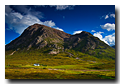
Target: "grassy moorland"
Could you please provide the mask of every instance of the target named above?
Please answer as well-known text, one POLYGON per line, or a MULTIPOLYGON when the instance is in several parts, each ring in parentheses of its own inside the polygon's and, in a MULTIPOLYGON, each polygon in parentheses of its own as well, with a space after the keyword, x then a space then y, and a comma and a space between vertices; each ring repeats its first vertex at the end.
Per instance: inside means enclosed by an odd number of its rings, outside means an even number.
POLYGON ((43 53, 48 51, 45 51, 45 50, 41 52, 40 50, 32 51, 33 50, 29 51, 17 51, 12 55, 8 55, 14 51, 6 51, 5 62, 5 78, 8 79, 115 79, 115 60, 102 58, 97 58, 97 57, 86 54, 80 52, 76 52, 72 50, 69 50, 65 52, 60 52, 59 54, 53 55, 47 53, 43 53), (39 66, 33 66, 34 63, 38 63, 41 65, 39 66), (74 56, 69 56, 69 53, 72 53, 73 55, 74 56))

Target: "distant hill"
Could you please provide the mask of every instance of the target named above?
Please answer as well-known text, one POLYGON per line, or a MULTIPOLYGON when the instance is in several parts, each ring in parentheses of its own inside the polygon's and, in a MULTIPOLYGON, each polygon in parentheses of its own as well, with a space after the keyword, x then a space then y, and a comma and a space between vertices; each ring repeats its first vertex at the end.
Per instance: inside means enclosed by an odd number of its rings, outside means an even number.
MULTIPOLYGON (((41 52, 44 50, 46 50, 47 51, 43 53, 54 54, 58 54, 60 52, 67 52, 72 50, 80 52, 91 55, 92 56, 99 58, 111 59, 115 59, 115 50, 105 43, 98 38, 93 36, 93 35, 88 32, 84 31, 78 34, 72 35, 68 34, 64 32, 50 27, 39 24, 35 24, 30 26, 26 29, 25 29, 23 33, 17 38, 5 46, 5 50, 7 51, 12 50, 22 50, 26 51, 33 50, 38 50, 42 49, 41 52)), ((74 52, 69 52, 72 53, 74 52)))

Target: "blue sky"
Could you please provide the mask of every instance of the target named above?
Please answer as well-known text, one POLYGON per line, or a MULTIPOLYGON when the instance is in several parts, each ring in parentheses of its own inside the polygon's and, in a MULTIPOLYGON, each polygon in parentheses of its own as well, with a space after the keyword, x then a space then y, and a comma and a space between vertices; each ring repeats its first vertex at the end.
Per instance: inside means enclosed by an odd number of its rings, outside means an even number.
POLYGON ((65 32, 73 35, 74 34, 82 32, 80 31, 85 31, 89 32, 100 39, 106 43, 111 46, 114 45, 115 45, 115 5, 48 5, 50 6, 46 5, 6 5, 5 8, 5 44, 7 44, 19 36, 27 27, 36 23, 42 24, 65 32))

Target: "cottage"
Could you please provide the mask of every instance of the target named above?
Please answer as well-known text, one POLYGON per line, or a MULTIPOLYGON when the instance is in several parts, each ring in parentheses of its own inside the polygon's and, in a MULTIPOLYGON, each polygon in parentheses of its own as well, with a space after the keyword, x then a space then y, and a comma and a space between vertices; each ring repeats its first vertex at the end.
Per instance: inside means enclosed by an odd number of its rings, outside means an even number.
POLYGON ((38 64, 34 64, 34 66, 41 66, 38 64))
POLYGON ((77 59, 79 59, 79 57, 74 58, 77 59))

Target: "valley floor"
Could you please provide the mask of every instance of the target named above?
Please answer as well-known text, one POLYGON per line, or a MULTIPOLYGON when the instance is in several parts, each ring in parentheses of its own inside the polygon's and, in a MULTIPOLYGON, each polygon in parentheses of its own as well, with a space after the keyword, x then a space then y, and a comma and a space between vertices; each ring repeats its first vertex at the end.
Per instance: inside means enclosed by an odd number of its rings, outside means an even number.
POLYGON ((26 52, 22 53, 20 52, 16 52, 12 55, 9 55, 10 52, 6 52, 5 61, 5 79, 115 79, 115 60, 101 59, 96 58, 92 56, 86 55, 88 54, 76 53, 79 55, 74 55, 73 57, 69 57, 69 54, 67 53, 60 53, 56 55, 52 55, 39 53, 41 51, 36 51, 38 52, 26 52), (34 66, 35 62, 36 63, 40 64, 40 66, 34 66))
MULTIPOLYGON (((105 70, 89 69, 67 69, 59 68, 62 66, 58 66, 58 68, 55 67, 57 66, 49 66, 45 67, 41 66, 28 66, 30 67, 26 66, 26 67, 24 66, 22 67, 6 67, 5 72, 5 78, 8 79, 115 79, 115 70, 109 70, 111 69, 105 70)), ((64 65, 61 67, 65 66, 69 66, 71 65, 64 65)), ((77 65, 73 65, 71 66, 76 66, 77 65)))

